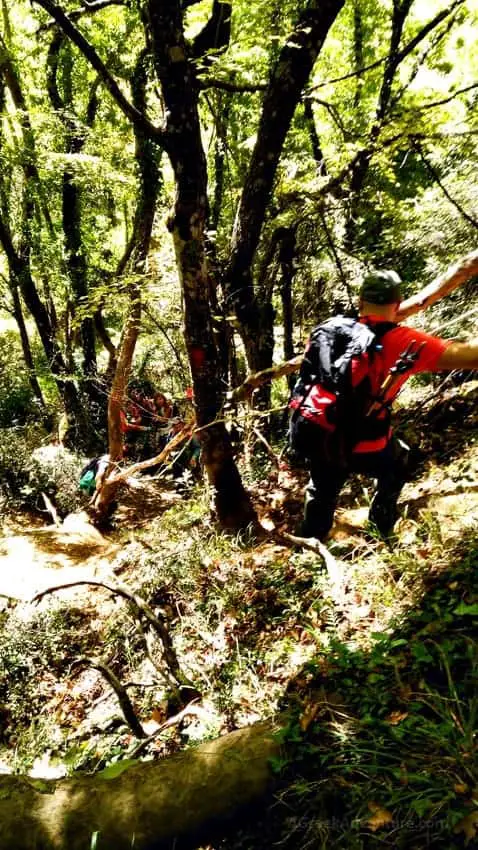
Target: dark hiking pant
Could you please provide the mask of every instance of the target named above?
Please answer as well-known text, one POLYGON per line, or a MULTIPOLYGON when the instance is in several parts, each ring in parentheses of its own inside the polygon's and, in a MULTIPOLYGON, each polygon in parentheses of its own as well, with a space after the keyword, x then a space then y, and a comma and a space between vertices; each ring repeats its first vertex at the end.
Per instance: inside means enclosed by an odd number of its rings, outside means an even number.
POLYGON ((310 459, 310 478, 305 491, 304 518, 301 530, 302 536, 309 537, 324 538, 331 529, 340 491, 351 473, 361 473, 376 479, 376 488, 369 512, 369 519, 384 538, 390 536, 398 516, 397 502, 401 491, 407 479, 408 457, 409 451, 407 446, 396 438, 392 438, 386 448, 378 452, 352 455, 347 467, 341 468, 319 457, 310 459))

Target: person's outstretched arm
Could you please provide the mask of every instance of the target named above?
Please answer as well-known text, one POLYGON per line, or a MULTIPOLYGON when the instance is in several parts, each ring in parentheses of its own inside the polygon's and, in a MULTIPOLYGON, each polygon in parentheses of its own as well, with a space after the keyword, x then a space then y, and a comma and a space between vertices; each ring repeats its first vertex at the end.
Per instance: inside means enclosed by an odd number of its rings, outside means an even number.
POLYGON ((478 342, 468 343, 452 342, 443 352, 437 363, 437 369, 455 370, 456 369, 478 369, 478 342))

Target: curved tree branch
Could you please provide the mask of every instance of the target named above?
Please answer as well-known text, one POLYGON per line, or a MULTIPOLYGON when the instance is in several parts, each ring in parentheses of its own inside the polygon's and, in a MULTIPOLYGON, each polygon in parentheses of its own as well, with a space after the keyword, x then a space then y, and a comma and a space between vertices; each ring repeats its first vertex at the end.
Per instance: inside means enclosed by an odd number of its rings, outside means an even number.
POLYGON ((148 623, 158 636, 163 646, 164 657, 169 670, 174 678, 177 685, 191 686, 191 684, 181 671, 177 657, 168 631, 164 622, 156 616, 150 606, 139 596, 121 584, 111 585, 101 581, 89 580, 80 580, 72 582, 68 582, 48 588, 38 593, 32 598, 30 602, 39 602, 44 596, 66 588, 83 585, 90 585, 104 588, 114 595, 118 595, 134 605, 138 612, 143 615, 148 623))
MULTIPOLYGON (((124 6, 127 4, 122 0, 98 0, 94 3, 87 3, 86 0, 81 0, 83 8, 74 10, 68 13, 69 20, 76 21, 83 17, 102 10, 112 5, 124 6)), ((58 25, 54 22, 50 22, 40 26, 36 31, 37 36, 52 29, 58 25)))
POLYGON ((135 712, 131 701, 124 686, 108 665, 101 661, 92 659, 83 656, 74 663, 73 667, 87 667, 95 669, 99 671, 114 691, 118 699, 122 712, 127 724, 135 736, 140 739, 146 739, 146 733, 141 724, 135 712))

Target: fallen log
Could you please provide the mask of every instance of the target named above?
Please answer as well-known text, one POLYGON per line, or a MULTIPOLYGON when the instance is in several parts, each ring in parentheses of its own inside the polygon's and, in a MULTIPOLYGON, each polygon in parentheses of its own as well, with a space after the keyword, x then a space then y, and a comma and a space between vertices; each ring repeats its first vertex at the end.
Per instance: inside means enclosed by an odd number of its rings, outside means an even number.
POLYGON ((0 850, 127 850, 171 850, 194 846, 222 823, 236 816, 246 807, 261 800, 271 788, 274 779, 269 760, 280 753, 280 743, 273 733, 281 727, 271 722, 256 724, 159 761, 138 762, 127 767, 120 775, 110 778, 101 774, 80 776, 58 780, 40 780, 10 775, 0 776, 0 850))

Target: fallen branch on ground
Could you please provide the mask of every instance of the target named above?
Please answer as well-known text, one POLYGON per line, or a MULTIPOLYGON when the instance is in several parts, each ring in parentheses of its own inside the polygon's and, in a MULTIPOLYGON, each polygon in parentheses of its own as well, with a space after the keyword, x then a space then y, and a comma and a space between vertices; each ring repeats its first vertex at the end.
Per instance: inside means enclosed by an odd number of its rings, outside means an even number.
POLYGON ((189 704, 177 714, 169 718, 164 722, 150 735, 139 743, 128 755, 129 759, 137 758, 148 746, 154 740, 165 730, 181 723, 186 716, 207 716, 207 712, 193 701, 189 704))
POLYGON ((146 734, 134 710, 133 706, 125 688, 120 681, 107 664, 99 660, 83 657, 74 662, 73 667, 87 667, 95 669, 99 671, 114 691, 118 699, 122 713, 127 724, 135 737, 142 739, 146 739, 146 734))
POLYGON ((295 545, 310 549, 320 555, 326 568, 330 583, 330 589, 331 597, 335 605, 340 609, 343 607, 344 599, 344 565, 337 561, 327 547, 318 538, 305 538, 280 531, 276 531, 275 536, 279 539, 285 540, 295 545))
POLYGON ((41 494, 44 501, 47 512, 52 516, 53 524, 58 527, 61 525, 61 521, 58 515, 58 513, 55 507, 51 501, 43 491, 41 494))
POLYGON ((102 587, 115 595, 118 595, 132 603, 145 618, 160 639, 163 649, 164 658, 175 687, 182 686, 194 688, 191 682, 182 672, 167 627, 154 613, 148 604, 142 599, 123 585, 110 585, 105 582, 85 579, 65 583, 47 588, 36 594, 30 601, 34 603, 39 601, 45 596, 63 589, 84 585, 89 585, 102 587))

